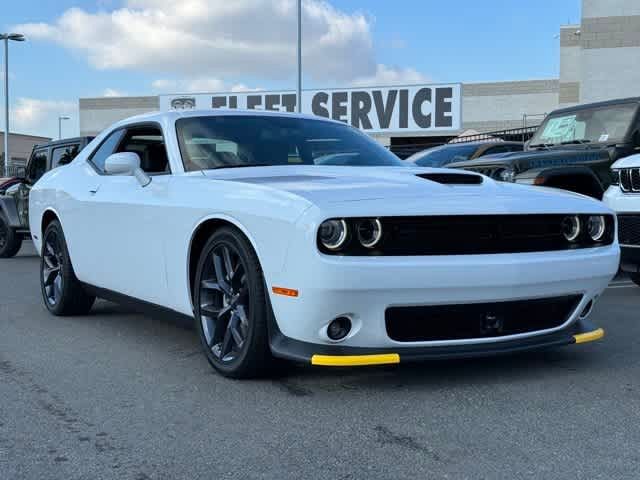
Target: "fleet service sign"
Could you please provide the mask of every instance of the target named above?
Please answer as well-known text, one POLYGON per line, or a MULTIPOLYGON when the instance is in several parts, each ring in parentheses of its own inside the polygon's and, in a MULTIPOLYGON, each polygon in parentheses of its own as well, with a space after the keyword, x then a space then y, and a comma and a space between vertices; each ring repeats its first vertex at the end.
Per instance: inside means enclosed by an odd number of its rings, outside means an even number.
MULTIPOLYGON (((370 133, 432 132, 453 131, 461 129, 461 84, 450 84, 448 85, 426 85, 398 87, 333 89, 319 90, 303 90, 302 95, 302 112, 308 113, 344 122, 370 133)), ((222 93, 160 95, 160 108, 164 111, 175 109, 216 109, 221 108, 296 112, 296 93, 291 91, 276 92, 222 93)))

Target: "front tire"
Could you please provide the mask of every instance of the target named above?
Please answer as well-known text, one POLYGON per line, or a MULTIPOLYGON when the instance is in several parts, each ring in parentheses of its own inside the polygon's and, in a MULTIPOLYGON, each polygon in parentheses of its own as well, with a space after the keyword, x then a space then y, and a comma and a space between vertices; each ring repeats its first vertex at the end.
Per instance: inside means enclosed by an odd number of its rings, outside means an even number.
POLYGON ((270 310, 262 271, 258 258, 251 245, 244 235, 235 229, 224 226, 211 235, 199 258, 194 285, 194 298, 196 325, 205 354, 211 366, 224 376, 235 378, 249 378, 261 376, 268 372, 273 363, 273 359, 268 342, 268 331, 267 324, 270 310))
POLYGON ((632 273, 628 275, 631 277, 630 278, 636 285, 640 286, 640 273, 632 273))
POLYGON ((47 308, 53 315, 60 316, 83 315, 89 312, 95 300, 94 296, 88 295, 75 275, 67 247, 62 227, 58 221, 52 221, 47 227, 43 236, 40 270, 41 289, 44 303, 47 308))
POLYGON ((21 236, 12 228, 10 227, 9 223, 4 215, 0 212, 0 258, 10 258, 15 256, 21 248, 23 240, 21 236))

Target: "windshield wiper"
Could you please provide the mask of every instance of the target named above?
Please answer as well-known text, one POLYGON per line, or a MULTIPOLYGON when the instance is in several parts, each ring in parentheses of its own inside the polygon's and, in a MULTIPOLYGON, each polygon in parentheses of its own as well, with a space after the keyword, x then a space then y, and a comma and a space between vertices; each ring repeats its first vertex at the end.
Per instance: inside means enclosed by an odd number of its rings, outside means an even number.
POLYGON ((591 142, 591 141, 587 139, 576 139, 574 140, 573 140, 561 142, 561 145, 578 144, 592 143, 591 142))
POLYGON ((270 166, 269 164, 261 163, 247 163, 245 164, 241 164, 223 165, 212 167, 211 168, 212 170, 219 169, 236 168, 253 167, 266 166, 270 166))

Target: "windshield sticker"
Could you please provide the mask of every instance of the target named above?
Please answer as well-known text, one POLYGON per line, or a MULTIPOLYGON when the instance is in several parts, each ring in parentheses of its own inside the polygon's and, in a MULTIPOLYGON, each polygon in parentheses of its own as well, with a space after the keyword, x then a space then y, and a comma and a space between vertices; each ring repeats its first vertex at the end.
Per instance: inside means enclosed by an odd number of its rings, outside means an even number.
POLYGON ((576 122, 576 115, 570 115, 572 116, 567 116, 549 119, 542 135, 542 138, 546 140, 552 140, 555 142, 569 141, 575 138, 576 122))
POLYGON ((606 142, 609 138, 609 134, 601 134, 599 138, 599 142, 606 142))

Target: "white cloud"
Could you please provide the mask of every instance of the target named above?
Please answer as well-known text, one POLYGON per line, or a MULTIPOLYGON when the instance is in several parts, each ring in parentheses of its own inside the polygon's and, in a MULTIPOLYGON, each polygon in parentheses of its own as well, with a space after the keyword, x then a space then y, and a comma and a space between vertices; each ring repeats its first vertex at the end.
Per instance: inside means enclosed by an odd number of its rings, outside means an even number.
MULTIPOLYGON (((33 23, 15 26, 16 30, 23 32, 32 39, 43 39, 58 43, 85 56, 90 64, 99 69, 128 69, 155 72, 178 71, 186 78, 211 76, 219 78, 250 76, 264 78, 288 78, 295 72, 296 18, 296 0, 125 0, 123 7, 93 13, 79 8, 70 8, 52 23, 33 23)), ((305 0, 303 7, 304 62, 306 75, 317 81, 347 82, 376 75, 377 66, 371 33, 372 19, 361 13, 348 13, 334 7, 325 0, 305 0)))
POLYGON ((71 116, 70 120, 63 121, 63 136, 73 136, 77 135, 78 129, 78 104, 74 102, 59 100, 47 100, 22 97, 17 99, 11 110, 11 130, 16 132, 23 133, 46 136, 56 138, 58 134, 58 117, 64 115, 71 116))
POLYGON ((175 80, 177 79, 158 79, 153 81, 151 85, 153 90, 158 93, 174 93, 178 92, 187 93, 214 92, 247 92, 264 90, 261 88, 251 88, 242 83, 230 85, 220 79, 212 77, 195 77, 197 78, 175 80))
POLYGON ((369 76, 365 76, 357 78, 351 82, 353 86, 380 86, 427 83, 431 80, 419 72, 412 68, 404 68, 392 67, 382 64, 378 64, 374 75, 369 76))
POLYGON ((115 89, 109 88, 107 88, 103 91, 102 96, 105 97, 121 97, 126 96, 126 93, 115 89))

